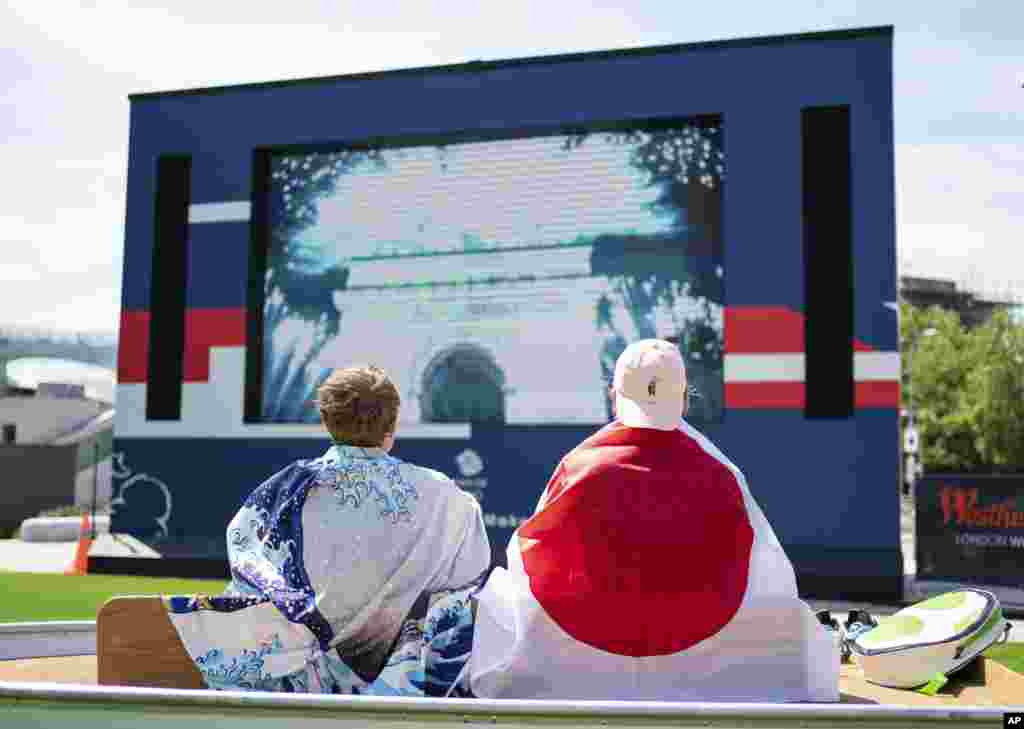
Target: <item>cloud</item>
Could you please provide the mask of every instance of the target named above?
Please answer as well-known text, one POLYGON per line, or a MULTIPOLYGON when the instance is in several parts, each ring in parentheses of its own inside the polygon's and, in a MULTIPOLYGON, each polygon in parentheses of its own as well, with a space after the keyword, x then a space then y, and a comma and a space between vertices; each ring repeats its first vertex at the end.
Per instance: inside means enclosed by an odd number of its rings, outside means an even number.
POLYGON ((0 266, 0 275, 4 281, 4 301, 30 301, 38 303, 23 312, 16 322, 20 326, 71 332, 113 333, 117 331, 119 317, 120 299, 119 287, 107 286, 92 289, 76 286, 70 289, 66 285, 46 284, 44 293, 40 294, 40 278, 6 278, 6 266, 0 266))
POLYGON ((116 328, 122 257, 130 93, 339 74, 488 59, 799 32, 892 23, 896 26, 894 90, 900 256, 922 271, 956 272, 970 250, 972 260, 993 277, 1013 275, 1023 211, 1018 203, 1021 159, 996 141, 1019 144, 1024 108, 1024 73, 1018 44, 1024 3, 976 3, 972 7, 883 0, 793 0, 782 5, 735 0, 700 5, 641 0, 627 4, 606 0, 530 1, 514 3, 433 3, 336 1, 243 4, 185 0, 171 4, 9 0, 0 9, 0 154, 5 195, 0 199, 0 284, 3 292, 4 320, 93 320, 91 328, 116 328), (38 272, 43 284, 23 284, 31 272, 38 272))
POLYGON ((40 278, 40 271, 34 266, 28 263, 22 262, 0 262, 0 281, 10 284, 28 282, 38 282, 40 278))
POLYGON ((976 142, 968 144, 898 145, 896 158, 898 251, 910 274, 939 276, 965 282, 988 293, 1004 293, 1012 289, 1024 293, 1024 252, 1021 221, 1024 198, 1024 149, 1017 144, 976 142))
POLYGON ((948 116, 925 120, 929 137, 933 140, 944 138, 963 138, 968 136, 990 140, 996 139, 1017 140, 1024 138, 1024 116, 1010 110, 1003 109, 999 110, 960 110, 948 112, 948 116))
POLYGON ((628 14, 618 8, 552 5, 539 13, 520 12, 511 7, 444 6, 331 3, 246 6, 192 2, 175 3, 171 8, 15 1, 0 9, 0 25, 5 36, 19 40, 0 49, 0 141, 5 183, 13 182, 0 205, 0 249, 3 253, 4 317, 20 323, 77 322, 91 329, 115 330, 122 262, 129 109, 127 96, 136 92, 328 75, 565 50, 565 43, 601 47, 639 43, 628 14), (577 25, 586 17, 586 31, 579 34, 577 25))
POLYGON ((173 10, 151 7, 120 7, 70 8, 50 3, 21 3, 20 18, 31 30, 78 59, 78 74, 103 74, 107 87, 117 86, 125 96, 129 93, 332 74, 368 69, 381 62, 387 67, 434 61, 438 55, 429 47, 439 39, 440 33, 427 31, 351 32, 339 21, 345 16, 338 12, 320 19, 302 21, 302 15, 280 7, 276 18, 262 23, 249 21, 250 7, 240 14, 238 5, 229 8, 207 3, 177 3, 173 10))
POLYGON ((894 52, 894 101, 897 143, 912 143, 964 141, 985 142, 995 138, 1020 140, 1024 131, 1024 68, 1019 51, 1010 51, 1001 43, 968 37, 960 33, 936 35, 929 30, 897 35, 894 52))

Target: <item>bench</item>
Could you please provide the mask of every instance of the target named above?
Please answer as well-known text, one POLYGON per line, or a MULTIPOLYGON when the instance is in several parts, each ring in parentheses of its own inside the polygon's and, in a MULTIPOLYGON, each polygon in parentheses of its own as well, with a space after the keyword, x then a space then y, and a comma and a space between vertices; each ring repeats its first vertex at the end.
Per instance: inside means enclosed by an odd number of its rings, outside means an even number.
POLYGON ((197 689, 206 688, 203 678, 182 645, 175 628, 160 597, 113 597, 100 608, 97 618, 97 678, 100 685, 113 685, 184 689, 197 689))
MULTIPOLYGON (((206 689, 202 676, 184 649, 161 597, 115 597, 106 602, 99 611, 97 619, 97 663, 99 684, 181 689, 206 689)), ((896 706, 927 706, 964 704, 1007 705, 1019 703, 1024 695, 1024 677, 987 658, 983 658, 959 673, 938 696, 927 696, 911 691, 883 687, 866 682, 853 664, 843 664, 839 681, 843 703, 875 703, 896 706)))

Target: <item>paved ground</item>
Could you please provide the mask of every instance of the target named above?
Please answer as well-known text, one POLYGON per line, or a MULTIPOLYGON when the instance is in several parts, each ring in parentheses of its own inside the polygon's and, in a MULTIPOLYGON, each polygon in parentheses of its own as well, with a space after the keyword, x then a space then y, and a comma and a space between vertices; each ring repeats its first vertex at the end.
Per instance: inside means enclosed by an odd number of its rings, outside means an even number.
POLYGON ((0 661, 0 681, 23 682, 51 682, 96 685, 98 681, 97 659, 94 655, 81 656, 12 660, 0 661))
POLYGON ((76 543, 39 543, 23 542, 19 540, 0 540, 0 569, 11 571, 40 572, 63 572, 74 558, 76 543))
MULTIPOLYGON (((0 570, 13 571, 52 573, 62 573, 73 561, 77 547, 77 542, 28 542, 13 540, 0 540, 0 570)), ((137 540, 121 535, 100 534, 94 542, 90 553, 94 555, 101 554, 105 556, 156 556, 155 552, 137 540)))

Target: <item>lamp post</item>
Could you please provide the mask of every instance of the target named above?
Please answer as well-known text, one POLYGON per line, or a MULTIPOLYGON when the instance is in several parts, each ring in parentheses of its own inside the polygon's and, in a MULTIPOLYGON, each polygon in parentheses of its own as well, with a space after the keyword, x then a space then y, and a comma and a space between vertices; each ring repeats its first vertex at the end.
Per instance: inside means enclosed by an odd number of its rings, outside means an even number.
POLYGON ((933 336, 939 332, 934 328, 930 327, 921 331, 912 341, 907 353, 907 425, 904 432, 904 450, 906 454, 903 483, 904 495, 911 496, 913 484, 916 480, 919 466, 919 440, 914 419, 915 412, 914 407, 912 383, 913 377, 912 367, 913 357, 920 342, 923 338, 933 336))

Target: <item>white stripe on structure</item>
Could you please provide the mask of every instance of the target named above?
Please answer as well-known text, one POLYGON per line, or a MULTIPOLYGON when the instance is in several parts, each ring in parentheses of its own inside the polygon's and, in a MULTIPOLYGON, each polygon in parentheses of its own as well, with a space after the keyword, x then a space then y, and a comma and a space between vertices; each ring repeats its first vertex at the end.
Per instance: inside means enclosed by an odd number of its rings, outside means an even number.
MULTIPOLYGON (((181 421, 147 421, 145 416, 146 402, 146 384, 121 384, 117 386, 114 428, 115 438, 239 438, 256 439, 267 438, 324 439, 326 434, 320 425, 280 424, 246 424, 243 420, 245 350, 241 347, 215 347, 210 350, 210 377, 208 382, 185 382, 182 387, 181 421)), ((421 423, 400 425, 399 437, 407 437, 467 440, 470 436, 470 424, 421 423)))
MULTIPOLYGON (((731 383, 754 382, 803 382, 805 378, 805 355, 801 353, 772 353, 768 354, 726 354, 724 364, 724 381, 731 383)), ((854 380, 859 382, 874 381, 891 381, 898 380, 900 375, 900 359, 899 352, 855 352, 854 357, 854 380)))
POLYGON ((769 354, 726 354, 724 362, 724 382, 802 382, 805 378, 805 356, 801 353, 792 353, 786 354, 773 353, 769 354))
POLYGON ((200 203, 189 205, 189 224, 228 222, 241 222, 248 221, 251 216, 251 203, 247 201, 236 201, 232 202, 200 203))
POLYGON ((854 377, 856 381, 894 381, 900 379, 900 352, 860 352, 855 354, 854 367, 854 377))

